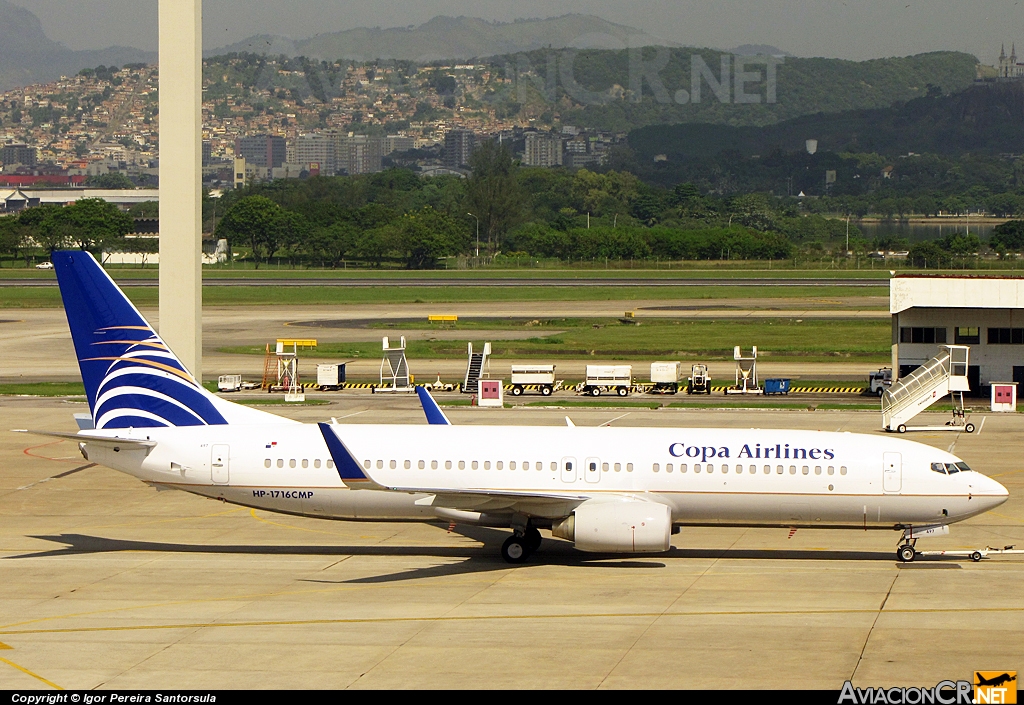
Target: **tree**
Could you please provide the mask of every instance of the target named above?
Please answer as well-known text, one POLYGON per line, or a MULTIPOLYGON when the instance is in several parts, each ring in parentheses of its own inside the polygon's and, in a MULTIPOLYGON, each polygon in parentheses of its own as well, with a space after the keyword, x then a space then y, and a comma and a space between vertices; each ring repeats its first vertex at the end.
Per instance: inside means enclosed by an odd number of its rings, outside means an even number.
POLYGON ((264 196, 246 196, 232 205, 217 226, 215 233, 217 239, 226 238, 232 247, 240 245, 249 247, 257 269, 262 261, 268 262, 280 246, 280 238, 287 228, 282 223, 284 211, 280 206, 264 196))
POLYGON ((995 227, 990 239, 990 246, 994 249, 1008 251, 1019 251, 1024 250, 1024 221, 1020 220, 1012 220, 995 227))
POLYGON ((407 214, 394 226, 397 236, 394 244, 402 251, 409 269, 431 269, 436 266, 438 258, 462 253, 466 251, 470 244, 470 237, 463 224, 429 206, 426 206, 419 211, 407 214))
POLYGON ((26 226, 19 223, 18 219, 11 217, 0 218, 0 253, 12 255, 16 259, 18 256, 19 250, 27 245, 30 231, 26 226))
POLYGON ((40 243, 52 252, 60 247, 71 246, 96 253, 102 250, 121 245, 126 235, 134 230, 134 220, 115 205, 101 199, 87 198, 62 208, 48 208, 38 227, 38 233, 44 242, 40 243))
POLYGON ((517 165, 508 146, 490 141, 483 141, 470 156, 469 164, 473 171, 466 184, 468 210, 479 218, 481 230, 485 235, 487 242, 497 249, 504 234, 517 224, 521 218, 524 198, 516 174, 517 165))
POLYGON ((357 246, 360 231, 352 224, 343 222, 324 227, 312 229, 307 245, 307 251, 314 257, 318 258, 323 262, 330 263, 332 268, 336 268, 340 263, 353 254, 357 246))
POLYGON ((136 185, 129 177, 123 174, 115 172, 88 177, 84 183, 85 186, 103 189, 135 189, 136 185))

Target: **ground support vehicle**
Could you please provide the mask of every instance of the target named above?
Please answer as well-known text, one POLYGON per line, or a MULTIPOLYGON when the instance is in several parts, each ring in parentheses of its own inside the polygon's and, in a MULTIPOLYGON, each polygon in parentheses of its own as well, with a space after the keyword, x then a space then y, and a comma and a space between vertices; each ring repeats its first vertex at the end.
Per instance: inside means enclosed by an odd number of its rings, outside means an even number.
POLYGON ((682 369, 682 364, 679 362, 655 362, 651 364, 651 378, 652 386, 649 391, 650 393, 667 394, 674 394, 678 393, 681 379, 682 369))
POLYGON ((581 393, 596 397, 605 392, 616 394, 623 397, 627 396, 632 388, 632 367, 628 365, 587 365, 586 372, 586 379, 578 389, 581 393))
POLYGON ((687 394, 705 394, 710 395, 712 390, 711 383, 711 377, 708 371, 707 365, 701 364, 693 364, 691 371, 691 375, 688 379, 687 388, 687 394))
POLYGON ((555 365, 512 365, 511 370, 511 392, 513 396, 520 396, 528 389, 536 389, 544 396, 550 396, 560 385, 555 379, 555 365))

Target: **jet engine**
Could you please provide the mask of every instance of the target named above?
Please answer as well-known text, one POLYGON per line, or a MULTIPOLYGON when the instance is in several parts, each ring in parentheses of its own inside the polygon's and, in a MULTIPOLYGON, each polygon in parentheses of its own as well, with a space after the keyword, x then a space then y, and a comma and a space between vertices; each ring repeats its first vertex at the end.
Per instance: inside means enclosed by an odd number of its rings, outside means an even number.
POLYGON ((622 501, 588 500, 577 507, 572 515, 552 527, 553 536, 572 541, 577 549, 588 552, 618 552, 623 553, 662 552, 669 549, 672 530, 671 509, 666 505, 645 501, 622 501))

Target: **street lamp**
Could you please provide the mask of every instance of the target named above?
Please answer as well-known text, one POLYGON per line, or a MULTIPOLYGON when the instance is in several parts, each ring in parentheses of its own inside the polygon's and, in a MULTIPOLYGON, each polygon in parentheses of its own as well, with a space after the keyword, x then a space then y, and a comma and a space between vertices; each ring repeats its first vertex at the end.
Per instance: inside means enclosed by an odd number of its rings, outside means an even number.
POLYGON ((479 218, 475 215, 471 213, 466 214, 472 217, 476 220, 476 246, 475 255, 478 260, 479 256, 479 218))

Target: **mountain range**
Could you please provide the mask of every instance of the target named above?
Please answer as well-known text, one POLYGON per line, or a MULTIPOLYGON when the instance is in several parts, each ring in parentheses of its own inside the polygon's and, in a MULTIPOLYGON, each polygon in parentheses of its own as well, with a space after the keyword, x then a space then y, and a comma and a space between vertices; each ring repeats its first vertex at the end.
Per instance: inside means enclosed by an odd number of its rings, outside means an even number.
POLYGON ((0 91, 37 83, 51 82, 63 75, 73 75, 83 68, 104 65, 122 66, 126 63, 151 63, 156 61, 156 54, 129 47, 112 47, 100 50, 74 51, 47 37, 38 18, 28 10, 12 4, 6 0, 0 0, 0 91))
POLYGON ((510 22, 490 22, 479 18, 438 16, 417 27, 399 28, 356 28, 340 32, 320 34, 307 39, 295 40, 280 35, 258 35, 230 45, 204 52, 208 56, 237 52, 305 57, 332 60, 344 59, 357 60, 390 59, 426 62, 447 59, 464 59, 522 52, 545 48, 608 48, 619 49, 630 46, 673 45, 637 29, 613 23, 591 15, 569 14, 549 19, 527 19, 510 22))

